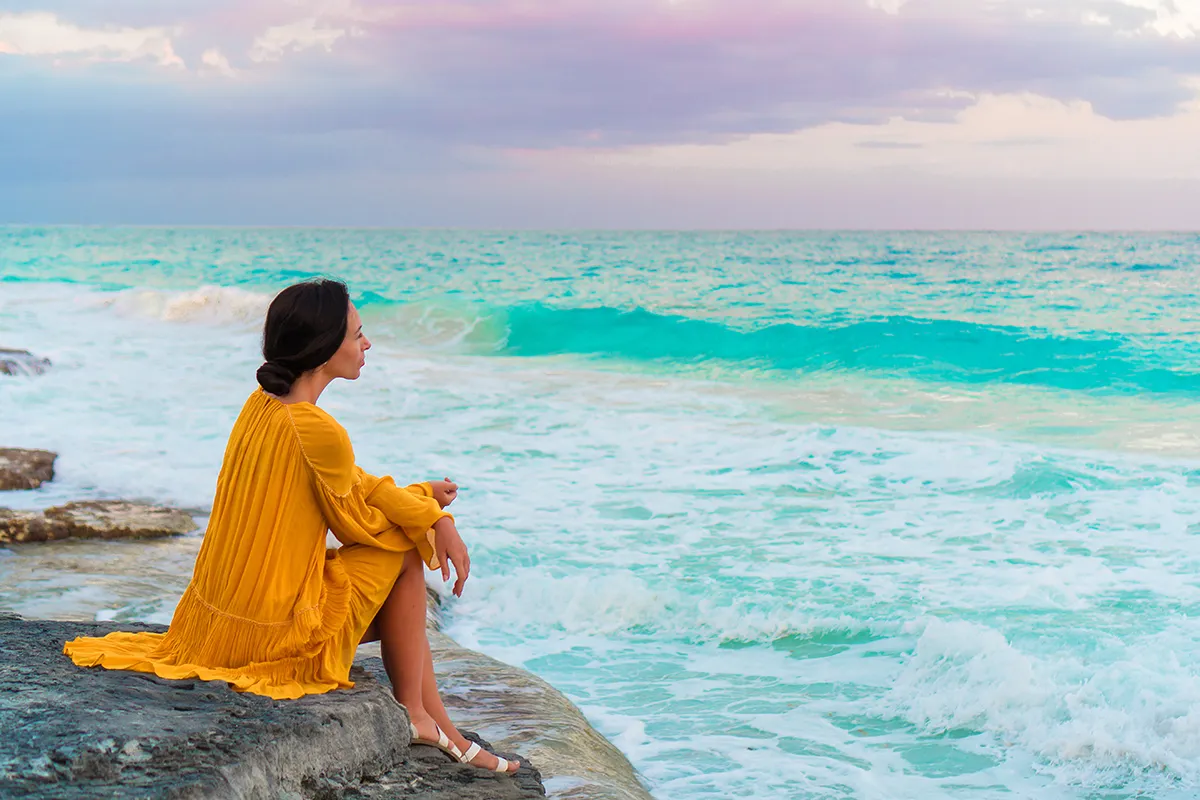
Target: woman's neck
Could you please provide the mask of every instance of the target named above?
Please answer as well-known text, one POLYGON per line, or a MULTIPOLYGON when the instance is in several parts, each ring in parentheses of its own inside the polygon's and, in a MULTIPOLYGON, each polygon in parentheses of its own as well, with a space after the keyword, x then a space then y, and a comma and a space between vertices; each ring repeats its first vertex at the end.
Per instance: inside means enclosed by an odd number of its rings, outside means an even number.
POLYGON ((288 404, 300 402, 307 402, 315 405, 320 395, 333 379, 316 371, 301 375, 293 384, 290 392, 286 395, 279 397, 280 401, 288 404))

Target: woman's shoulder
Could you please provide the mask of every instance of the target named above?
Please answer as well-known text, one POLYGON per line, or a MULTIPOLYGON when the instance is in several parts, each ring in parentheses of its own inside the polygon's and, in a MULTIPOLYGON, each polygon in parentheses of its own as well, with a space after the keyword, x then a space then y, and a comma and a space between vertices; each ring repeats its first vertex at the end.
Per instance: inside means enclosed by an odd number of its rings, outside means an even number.
POLYGON ((265 401, 295 433, 305 454, 311 459, 315 458, 323 461, 327 459, 341 460, 339 455, 351 450, 348 433, 342 425, 328 412, 314 404, 306 402, 285 403, 259 388, 265 401))
POLYGON ((274 410, 294 419, 301 419, 320 426, 342 429, 342 427, 332 415, 315 404, 307 402, 284 402, 277 397, 266 392, 262 387, 257 387, 247 400, 247 405, 260 404, 270 410, 274 410))

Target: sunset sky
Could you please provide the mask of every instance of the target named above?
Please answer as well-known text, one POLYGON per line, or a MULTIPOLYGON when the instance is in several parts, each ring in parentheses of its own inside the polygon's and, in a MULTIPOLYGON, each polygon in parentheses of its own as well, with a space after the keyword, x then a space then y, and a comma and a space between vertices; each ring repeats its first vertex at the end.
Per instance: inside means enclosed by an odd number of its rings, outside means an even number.
POLYGON ((412 2, 289 0, 6 0, 0 7, 0 223, 71 223, 368 225, 551 228, 1067 228, 1200 229, 1200 0, 519 0, 412 2))

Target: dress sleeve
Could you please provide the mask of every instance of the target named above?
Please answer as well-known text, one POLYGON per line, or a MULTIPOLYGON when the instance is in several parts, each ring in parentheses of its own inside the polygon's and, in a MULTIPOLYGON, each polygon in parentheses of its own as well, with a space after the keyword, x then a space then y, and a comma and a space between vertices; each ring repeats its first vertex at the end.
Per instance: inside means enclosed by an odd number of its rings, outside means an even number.
POLYGON ((306 407, 301 410, 288 409, 306 463, 311 472, 318 503, 329 528, 342 544, 361 544, 395 552, 405 552, 416 547, 425 563, 433 570, 439 567, 435 553, 433 525, 438 519, 452 515, 440 508, 433 496, 425 496, 421 486, 398 488, 390 477, 374 477, 355 465, 353 451, 347 432, 334 419, 315 407, 306 407))
POLYGON ((394 524, 401 527, 405 534, 417 547, 423 559, 433 569, 438 568, 434 547, 434 534, 431 526, 440 518, 454 516, 442 509, 432 495, 432 487, 427 483, 410 485, 404 488, 398 487, 390 476, 376 477, 355 466, 365 493, 365 500, 372 507, 379 510, 394 524))

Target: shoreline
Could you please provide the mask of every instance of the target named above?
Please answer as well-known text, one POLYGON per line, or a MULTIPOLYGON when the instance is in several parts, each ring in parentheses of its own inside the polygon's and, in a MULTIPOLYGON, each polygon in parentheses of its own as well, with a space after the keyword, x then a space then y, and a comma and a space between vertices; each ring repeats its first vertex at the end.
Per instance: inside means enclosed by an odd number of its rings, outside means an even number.
MULTIPOLYGON (((580 710, 561 692, 529 671, 499 661, 462 646, 442 632, 442 599, 431 586, 428 590, 427 630, 443 699, 454 720, 463 729, 476 732, 502 752, 521 753, 543 777, 547 797, 563 800, 653 800, 625 755, 589 724, 580 710)), ((0 546, 0 552, 46 557, 34 572, 75 573, 73 567, 105 553, 117 556, 122 565, 104 576, 114 586, 134 582, 138 555, 165 546, 190 562, 192 548, 202 536, 117 541, 68 540, 0 546)), ((114 622, 80 608, 78 613, 34 615, 57 617, 67 624, 102 625, 109 629, 140 629, 149 623, 133 621, 114 622)), ((390 686, 383 671, 377 642, 360 646, 354 664, 384 686, 390 686)), ((0 604, 0 614, 28 614, 5 604, 0 604)), ((22 714, 32 711, 24 702, 14 708, 22 714)), ((186 687, 204 686, 203 682, 183 681, 186 687)), ((80 669, 78 677, 87 678, 89 673, 80 669)))
MULTIPOLYGON (((463 647, 442 631, 442 595, 427 585, 427 630, 443 700, 461 728, 474 731, 494 742, 497 750, 523 753, 544 777, 547 796, 572 800, 653 800, 624 754, 590 725, 581 711, 563 694, 535 674, 463 647)), ((202 532, 208 513, 193 515, 166 507, 136 507, 110 500, 107 504, 127 513, 115 515, 126 527, 116 532, 118 541, 105 542, 128 550, 136 563, 155 541, 187 551, 203 542, 203 535, 183 536, 189 527, 202 532), (147 513, 180 517, 173 526, 146 524, 147 513)), ((49 531, 37 512, 15 512, 0 508, 0 521, 22 523, 6 538, 0 534, 0 553, 43 553, 48 559, 42 570, 58 575, 74 572, 56 559, 88 540, 107 540, 114 534, 109 529, 77 531, 69 525, 60 531, 49 531)), ((360 646, 355 658, 355 666, 367 670, 382 686, 390 687, 376 643, 360 646)), ((54 478, 52 466, 45 475, 27 476, 29 469, 13 469, 21 489, 33 489, 54 478)), ((111 625, 101 614, 90 610, 78 615, 78 623, 111 625)), ((50 614, 54 619, 30 620, 54 624, 72 624, 76 615, 50 614)), ((127 583, 134 573, 117 570, 117 583, 127 583)), ((0 602, 0 614, 20 614, 18 610, 0 602)), ((150 623, 132 620, 113 625, 139 627, 150 623)), ((15 456, 34 451, 7 451, 15 456)), ((56 454, 44 452, 52 464, 56 454)), ((89 508, 104 504, 77 504, 89 508)), ((113 520, 99 520, 111 527, 113 520)))
MULTIPOLYGON (((427 630, 442 698, 456 725, 476 732, 502 750, 524 753, 540 773, 547 797, 562 800, 654 800, 626 756, 611 742, 592 727, 582 712, 561 691, 531 672, 464 647, 442 631, 442 597, 433 589, 427 586, 427 630)), ((370 672, 381 684, 390 685, 382 669, 378 642, 359 646, 355 663, 370 672)))
POLYGON ((394 698, 375 643, 359 647, 352 673, 355 687, 281 702, 231 690, 222 681, 166 680, 140 672, 77 668, 61 653, 61 641, 76 635, 99 635, 112 630, 166 630, 163 625, 25 619, 0 609, 0 683, 21 693, 0 706, 0 715, 13 735, 0 750, 0 796, 8 789, 38 797, 89 797, 120 789, 144 797, 328 798, 346 796, 392 798, 426 795, 411 792, 413 785, 439 785, 450 792, 436 796, 483 800, 538 795, 565 800, 653 800, 623 754, 593 728, 564 694, 533 674, 462 647, 440 631, 436 603, 426 619, 440 687, 448 709, 464 733, 507 757, 517 756, 526 765, 512 782, 470 767, 427 760, 409 745, 407 714, 394 698), (257 743, 248 750, 239 744, 243 739, 257 743))

